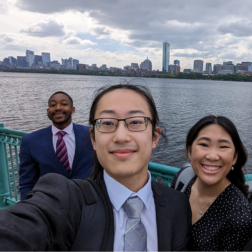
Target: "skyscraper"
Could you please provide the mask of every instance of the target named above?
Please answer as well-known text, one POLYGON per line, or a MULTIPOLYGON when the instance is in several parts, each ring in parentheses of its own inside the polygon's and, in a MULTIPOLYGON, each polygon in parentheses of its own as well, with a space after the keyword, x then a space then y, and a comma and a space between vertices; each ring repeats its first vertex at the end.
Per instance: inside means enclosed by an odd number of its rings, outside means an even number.
POLYGON ((50 53, 42 52, 41 56, 42 54, 42 60, 43 64, 45 67, 49 67, 50 65, 50 60, 51 62, 50 57, 50 53))
POLYGON ((26 58, 28 66, 29 67, 33 66, 34 64, 35 55, 34 57, 34 51, 26 50, 26 58))
POLYGON ((170 57, 170 44, 167 42, 163 42, 163 55, 162 70, 164 72, 168 72, 168 69, 170 57))
POLYGON ((193 71, 195 72, 202 73, 203 71, 203 61, 201 60, 194 60, 194 66, 193 71))
POLYGON ((211 63, 206 63, 206 73, 208 74, 212 74, 212 67, 211 63))

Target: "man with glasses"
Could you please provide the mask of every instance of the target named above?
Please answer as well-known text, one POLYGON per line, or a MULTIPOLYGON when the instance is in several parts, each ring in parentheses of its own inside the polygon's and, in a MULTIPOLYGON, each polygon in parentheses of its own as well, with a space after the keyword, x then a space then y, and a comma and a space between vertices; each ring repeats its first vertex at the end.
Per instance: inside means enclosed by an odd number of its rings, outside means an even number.
POLYGON ((134 251, 162 251, 185 250, 191 223, 191 212, 188 200, 184 195, 165 186, 151 180, 151 176, 148 170, 148 164, 152 151, 157 145, 161 136, 166 137, 160 128, 158 114, 152 97, 148 90, 142 87, 125 84, 112 86, 98 90, 91 107, 89 121, 92 126, 90 130, 91 139, 95 153, 95 164, 91 175, 90 186, 92 192, 96 192, 96 199, 98 203, 94 205, 88 194, 85 201, 78 186, 72 181, 66 180, 63 176, 49 174, 43 177, 33 189, 33 197, 5 211, 0 217, 0 239, 1 247, 6 250, 95 250, 134 251), (8 221, 8 228, 2 228, 5 224, 4 220, 8 221), (101 208, 95 207, 99 202, 103 202, 101 208), (91 212, 89 204, 93 207, 91 212))

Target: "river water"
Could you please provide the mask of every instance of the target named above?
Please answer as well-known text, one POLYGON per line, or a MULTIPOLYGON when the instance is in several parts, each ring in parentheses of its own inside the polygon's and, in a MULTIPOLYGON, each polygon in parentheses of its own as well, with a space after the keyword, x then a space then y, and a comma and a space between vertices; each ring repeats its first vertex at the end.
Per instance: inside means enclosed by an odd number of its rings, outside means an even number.
POLYGON ((5 127, 23 131, 30 132, 49 126, 51 124, 46 113, 48 97, 56 91, 62 91, 66 92, 73 98, 76 111, 73 117, 73 122, 81 124, 88 125, 88 115, 94 91, 101 86, 122 83, 126 81, 137 84, 148 86, 152 93, 162 122, 166 128, 168 139, 168 144, 165 148, 161 144, 159 148, 154 150, 151 161, 177 167, 181 167, 185 162, 185 149, 184 145, 187 133, 191 126, 204 116, 212 114, 217 115, 223 115, 229 118, 235 123, 242 140, 248 151, 249 156, 246 168, 247 172, 252 173, 252 83, 246 82, 232 82, 197 80, 167 79, 147 78, 143 79, 139 78, 132 78, 92 76, 49 74, 15 73, 10 73, 0 72, 0 122, 3 122, 5 127))

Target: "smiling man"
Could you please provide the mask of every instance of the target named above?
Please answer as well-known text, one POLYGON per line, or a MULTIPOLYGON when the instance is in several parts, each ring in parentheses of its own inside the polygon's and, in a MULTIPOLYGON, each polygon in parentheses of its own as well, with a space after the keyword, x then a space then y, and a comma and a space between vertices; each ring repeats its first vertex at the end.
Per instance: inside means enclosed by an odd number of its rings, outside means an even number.
POLYGON ((49 98, 48 103, 47 115, 52 122, 52 126, 34 132, 23 137, 20 149, 19 181, 21 200, 25 199, 29 190, 30 192, 40 177, 48 173, 58 173, 68 178, 87 178, 90 174, 93 163, 92 160, 92 147, 89 135, 89 127, 78 125, 72 123, 72 115, 75 111, 72 98, 66 93, 60 91, 55 93, 49 98))
POLYGON ((163 251, 186 250, 191 222, 191 212, 188 200, 185 195, 159 183, 152 181, 148 168, 148 163, 151 157, 152 149, 156 147, 161 136, 165 137, 159 125, 159 118, 153 98, 145 87, 122 84, 98 89, 91 107, 89 121, 91 126, 90 135, 95 152, 94 159, 95 163, 92 172, 91 178, 85 181, 79 180, 79 185, 83 190, 81 191, 75 181, 68 180, 64 177, 57 174, 48 174, 40 179, 34 188, 30 198, 2 211, 0 217, 0 248, 4 250, 42 250, 107 251, 163 251))

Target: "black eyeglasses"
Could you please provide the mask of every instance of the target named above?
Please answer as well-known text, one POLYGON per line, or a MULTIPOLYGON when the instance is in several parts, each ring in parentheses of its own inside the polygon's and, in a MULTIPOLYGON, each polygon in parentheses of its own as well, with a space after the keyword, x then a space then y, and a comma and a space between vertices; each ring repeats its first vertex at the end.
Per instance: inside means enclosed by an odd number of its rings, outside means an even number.
POLYGON ((125 126, 131 131, 143 131, 147 129, 148 121, 152 122, 152 120, 148 117, 142 117, 138 116, 140 117, 131 117, 123 119, 109 118, 99 118, 94 120, 94 122, 99 132, 106 133, 115 132, 118 126, 120 120, 125 122, 125 126))

